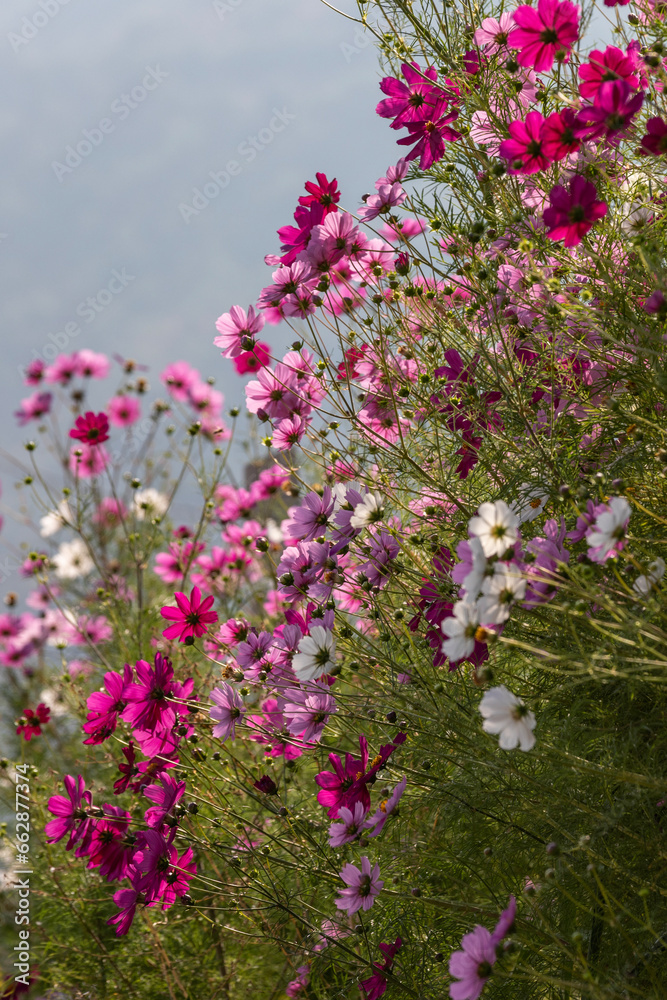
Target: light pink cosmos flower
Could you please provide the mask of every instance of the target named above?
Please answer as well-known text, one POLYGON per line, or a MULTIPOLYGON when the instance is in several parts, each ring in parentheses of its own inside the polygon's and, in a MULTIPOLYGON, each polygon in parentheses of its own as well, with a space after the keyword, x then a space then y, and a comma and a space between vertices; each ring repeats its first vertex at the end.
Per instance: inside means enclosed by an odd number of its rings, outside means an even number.
POLYGON ((141 414, 141 407, 139 402, 135 397, 123 395, 119 395, 112 398, 107 405, 106 410, 109 421, 112 425, 119 427, 125 427, 130 426, 138 420, 141 414))
POLYGON ((308 690, 289 689, 284 696, 287 700, 283 712, 289 732, 307 742, 319 741, 330 715, 337 711, 336 699, 323 690, 317 690, 317 685, 312 685, 308 690))
POLYGON ((342 890, 335 904, 338 909, 345 910, 351 915, 362 909, 367 912, 372 906, 384 883, 379 877, 380 871, 376 863, 372 869, 369 858, 364 855, 361 859, 361 869, 350 863, 345 865, 339 875, 349 888, 342 890))
POLYGON ((627 500, 622 497, 612 497, 607 504, 597 505, 594 510, 595 520, 593 524, 586 533, 589 548, 588 555, 591 560, 597 563, 601 563, 614 556, 625 547, 628 525, 631 512, 631 508, 627 500))
POLYGON ((450 975, 458 980, 450 985, 449 995, 454 1000, 477 1000, 481 993, 491 973, 496 960, 495 943, 490 931, 478 924, 473 931, 465 935, 462 940, 462 950, 453 952, 450 957, 449 966, 450 975))
POLYGON ((110 461, 110 455, 102 445, 95 446, 83 444, 79 447, 73 445, 70 452, 69 463, 69 469, 73 476, 80 478, 91 478, 102 473, 110 461))
POLYGON ((104 379, 109 375, 110 369, 110 362, 106 355, 87 349, 82 349, 75 354, 76 374, 81 377, 91 377, 99 379, 104 379))
POLYGON ((404 776, 387 799, 381 801, 375 813, 367 819, 364 825, 368 832, 367 836, 373 838, 377 836, 381 833, 388 818, 392 813, 397 812, 397 806, 405 790, 407 783, 407 777, 404 776))
POLYGON ((515 27, 514 17, 512 13, 502 13, 498 20, 491 17, 484 19, 474 35, 474 42, 478 47, 483 49, 487 56, 503 50, 507 50, 508 39, 510 31, 515 27))
POLYGON ((37 391, 21 401, 19 410, 15 411, 14 415, 22 427, 31 420, 37 419, 50 412, 52 400, 52 394, 47 392, 41 392, 37 391))
POLYGON ((364 822, 368 811, 363 802, 357 801, 354 805, 352 810, 342 805, 337 815, 340 822, 331 823, 329 830, 329 847, 338 847, 351 842, 359 836, 364 827, 364 822))
POLYGON ((221 348, 223 356, 229 358, 235 358, 243 351, 252 349, 255 341, 255 335, 259 333, 265 324, 264 316, 260 313, 256 313, 253 305, 249 306, 247 314, 241 307, 236 305, 231 307, 230 312, 220 316, 216 322, 216 327, 220 335, 214 339, 213 343, 221 348))
POLYGON ((517 26, 509 33, 508 46, 519 49, 517 60, 520 66, 533 66, 537 72, 550 71, 557 53, 563 53, 562 61, 567 63, 572 46, 577 39, 580 8, 567 0, 538 0, 537 10, 529 5, 520 6, 514 13, 514 19, 517 26))
POLYGON ((168 391, 173 398, 179 401, 183 402, 187 401, 190 389, 193 386, 200 380, 200 375, 197 370, 184 361, 177 361, 168 365, 160 375, 160 379, 165 385, 168 391))
POLYGON ((214 702, 214 706, 210 709, 210 716, 217 724, 213 727, 212 735, 224 741, 229 737, 235 738, 235 727, 242 717, 246 710, 242 698, 239 693, 228 684, 224 683, 221 687, 214 688, 210 693, 210 699, 214 702))

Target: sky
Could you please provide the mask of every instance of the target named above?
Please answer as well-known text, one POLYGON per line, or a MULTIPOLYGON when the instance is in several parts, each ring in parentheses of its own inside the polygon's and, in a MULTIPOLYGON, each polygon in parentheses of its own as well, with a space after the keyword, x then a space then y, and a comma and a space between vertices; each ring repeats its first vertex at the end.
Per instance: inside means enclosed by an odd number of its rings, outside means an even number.
MULTIPOLYGON (((153 383, 167 362, 184 359, 215 379, 229 406, 244 403, 243 382, 212 344, 216 318, 235 303, 247 307, 271 278, 263 256, 278 249, 275 229, 290 222, 304 182, 320 170, 338 178, 345 205, 353 210, 400 153, 386 122, 375 115, 380 74, 374 46, 356 24, 313 0, 56 0, 3 0, 0 10, 0 87, 4 98, 0 110, 0 280, 2 287, 0 392, 4 451, 21 457, 30 429, 19 429, 11 413, 31 390, 22 385, 20 370, 31 358, 84 348, 120 354, 150 365, 153 383)), ((12 507, 16 472, 7 457, 0 459, 3 507, 12 507)), ((294 338, 290 331, 267 326, 268 338, 278 351, 294 338)))

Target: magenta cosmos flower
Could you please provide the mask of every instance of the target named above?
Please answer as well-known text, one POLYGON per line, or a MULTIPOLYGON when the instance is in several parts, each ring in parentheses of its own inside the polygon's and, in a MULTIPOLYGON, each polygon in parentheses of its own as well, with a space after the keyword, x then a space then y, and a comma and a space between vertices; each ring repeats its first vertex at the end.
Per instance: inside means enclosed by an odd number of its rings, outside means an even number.
POLYGON ((660 117, 653 117, 647 121, 646 125, 647 133, 641 138, 640 149, 640 154, 657 156, 667 154, 667 123, 660 117))
POLYGON ((91 792, 86 790, 85 782, 82 776, 78 775, 76 779, 70 775, 65 775, 64 782, 67 797, 59 795, 52 796, 47 803, 47 808, 56 818, 44 825, 48 843, 56 843, 69 833, 69 839, 65 849, 69 850, 88 831, 91 821, 88 815, 88 808, 92 803, 92 797, 91 792))
POLYGON ((442 96, 442 91, 429 81, 437 81, 437 70, 432 66, 422 72, 417 63, 404 63, 400 69, 407 84, 394 77, 385 77, 380 84, 381 91, 387 95, 387 99, 380 101, 376 108, 376 113, 382 117, 395 119, 391 127, 397 129, 411 122, 424 117, 424 105, 435 105, 442 96))
POLYGON ((580 140, 574 135, 575 112, 569 108, 565 108, 560 112, 550 115, 543 123, 541 132, 542 148, 543 153, 549 160, 558 162, 571 153, 576 152, 581 145, 580 140))
POLYGON ((529 5, 520 6, 514 13, 514 19, 517 26, 509 33, 508 46, 519 49, 517 60, 521 66, 533 67, 537 72, 548 71, 552 66, 557 53, 563 53, 563 61, 568 61, 570 49, 578 37, 579 7, 566 0, 539 0, 537 10, 529 5))
POLYGON ((540 112, 532 111, 527 114, 525 122, 518 120, 510 123, 508 129, 510 138, 500 143, 499 154, 510 162, 509 174, 532 174, 548 168, 550 162, 544 151, 542 133, 544 119, 540 112))
POLYGON ((96 414, 92 411, 88 411, 82 416, 77 417, 75 423, 75 427, 69 431, 69 436, 82 442, 90 446, 96 446, 101 444, 109 439, 109 421, 107 416, 104 412, 96 414))
POLYGON ((190 678, 183 685, 175 680, 171 661, 158 652, 154 655, 154 667, 145 660, 138 660, 135 666, 137 683, 129 683, 123 688, 122 696, 126 704, 120 717, 136 729, 153 732, 158 727, 162 730, 170 730, 176 722, 176 711, 187 714, 188 708, 181 703, 191 695, 194 683, 190 678))
POLYGON ((609 45, 604 52, 596 49, 589 54, 589 62, 579 66, 578 73, 581 80, 579 87, 580 95, 587 99, 594 98, 601 84, 619 79, 624 80, 634 89, 638 88, 640 83, 640 77, 637 72, 639 65, 638 53, 630 44, 625 55, 620 49, 609 45))
POLYGON ((16 731, 18 735, 22 735, 27 742, 34 736, 41 735, 42 730, 41 726, 49 722, 50 716, 50 708, 40 701, 35 711, 27 707, 23 712, 23 716, 18 725, 16 731))
POLYGON ((626 80, 615 80, 602 83, 598 89, 592 106, 583 108, 577 115, 574 130, 576 136, 590 141, 604 139, 609 145, 618 145, 621 139, 632 123, 633 119, 641 108, 644 98, 643 93, 634 93, 626 80))
POLYGON ((570 182, 569 191, 561 185, 554 186, 550 192, 550 204, 543 214, 544 222, 548 229, 547 236, 554 241, 563 241, 564 247, 569 248, 579 245, 584 235, 588 233, 594 223, 607 214, 607 204, 597 200, 596 186, 580 175, 575 175, 570 182))
POLYGON ((41 392, 37 391, 21 401, 19 410, 15 411, 14 415, 22 426, 34 419, 38 419, 51 411, 52 394, 47 392, 41 392))
POLYGON ((209 625, 218 622, 218 613, 209 610, 214 601, 214 596, 209 596, 202 600, 201 592, 198 586, 193 586, 189 600, 183 592, 176 592, 174 596, 178 607, 165 606, 160 609, 162 617, 174 623, 163 630, 163 635, 170 640, 177 639, 181 642, 190 645, 194 643, 195 638, 200 637, 206 633, 209 625))
POLYGON ((445 155, 445 142, 456 142, 462 137, 460 133, 450 127, 451 122, 455 121, 458 116, 458 110, 447 112, 449 102, 444 100, 435 105, 430 105, 423 109, 423 113, 428 116, 422 119, 405 122, 409 135, 397 140, 398 145, 410 145, 417 143, 412 150, 404 158, 408 161, 420 158, 419 166, 422 171, 428 169, 445 155))
POLYGON ((395 956, 402 946, 402 940, 399 936, 393 944, 383 943, 379 943, 379 948, 385 959, 384 964, 377 962, 372 963, 376 971, 370 978, 360 982, 360 986, 366 995, 366 1000, 378 1000, 386 992, 387 986, 387 974, 391 969, 395 956))
POLYGON ((229 737, 234 738, 236 725, 246 711, 242 697, 227 683, 215 688, 210 693, 210 698, 215 704, 210 710, 210 716, 216 723, 212 731, 213 736, 224 741, 229 737))
POLYGON ((369 858, 364 855, 361 859, 361 870, 352 864, 345 864, 340 874, 341 879, 345 882, 348 888, 342 890, 339 897, 335 902, 338 909, 345 910, 351 915, 362 909, 367 912, 372 906, 384 883, 379 877, 380 871, 377 863, 372 869, 369 858))

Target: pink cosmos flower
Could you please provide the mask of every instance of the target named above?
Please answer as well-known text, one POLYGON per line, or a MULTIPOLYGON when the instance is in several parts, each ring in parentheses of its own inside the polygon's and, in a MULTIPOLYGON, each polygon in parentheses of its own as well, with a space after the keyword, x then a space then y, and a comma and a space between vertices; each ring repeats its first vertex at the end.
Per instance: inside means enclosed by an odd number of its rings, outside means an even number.
POLYGON ((41 735, 42 731, 41 726, 49 722, 50 716, 50 708, 40 702, 35 710, 28 708, 24 709, 20 720, 16 730, 17 734, 22 736, 26 741, 30 741, 33 736, 41 735))
POLYGON ((314 685, 311 689, 302 691, 295 689, 290 689, 285 696, 288 700, 283 710, 288 731, 305 742, 318 742, 331 714, 337 711, 337 707, 335 699, 324 691, 318 691, 314 685))
POLYGON ((491 973, 496 960, 495 943, 490 932, 478 924, 471 933, 465 935, 462 940, 462 950, 453 952, 450 957, 449 966, 450 975, 458 980, 450 985, 449 995, 454 1000, 477 1000, 481 993, 491 973))
POLYGON ((193 852, 190 847, 179 857, 176 848, 156 830, 149 829, 139 834, 139 849, 132 858, 138 874, 137 887, 140 891, 145 892, 148 900, 162 900, 163 910, 172 905, 176 897, 184 895, 187 891, 189 881, 196 873, 196 866, 192 860, 193 852))
POLYGON ((153 666, 144 660, 138 660, 135 665, 137 682, 128 684, 123 688, 122 697, 127 703, 121 714, 122 719, 140 731, 171 730, 176 721, 176 712, 188 714, 187 706, 181 703, 191 695, 194 683, 190 678, 183 685, 175 680, 171 661, 158 652, 155 656, 153 666))
POLYGON ((92 797, 91 792, 86 790, 85 783, 81 775, 75 779, 71 775, 67 775, 63 778, 67 797, 57 795, 50 797, 46 807, 57 817, 44 825, 48 843, 55 843, 62 839, 65 835, 70 834, 65 850, 70 850, 88 831, 91 822, 86 809, 92 805, 92 797))
POLYGON ((579 245, 584 235, 588 233, 595 222, 607 214, 607 204, 597 200, 597 191, 594 184, 585 180, 583 176, 576 174, 570 181, 569 191, 561 185, 554 186, 549 193, 550 204, 543 214, 544 222, 548 229, 547 234, 548 238, 555 241, 563 240, 565 248, 569 248, 579 245))
POLYGON ((296 997, 305 990, 308 984, 309 969, 309 965, 303 965, 297 968, 297 978, 288 983, 285 989, 286 995, 291 998, 296 997))
POLYGON ((78 373, 78 362, 77 353, 70 354, 72 355, 60 354, 54 361, 45 371, 44 376, 46 381, 59 384, 65 387, 78 373))
POLYGON ((373 966, 376 971, 372 976, 365 980, 360 981, 360 986, 366 995, 366 1000, 377 1000, 386 993, 388 979, 387 974, 392 968, 394 957, 402 946, 402 939, 398 936, 394 944, 380 943, 379 948, 385 959, 384 963, 374 962, 373 966))
MULTIPOLYGON (((116 892, 113 897, 114 902, 119 909, 119 912, 107 920, 107 924, 116 926, 115 932, 118 937, 127 934, 132 924, 135 914, 137 905, 145 903, 145 897, 143 893, 139 893, 137 889, 133 888, 125 888, 116 892)), ((153 903, 147 905, 156 905, 153 903)))
POLYGON ((388 818, 394 811, 398 815, 397 807, 404 792, 407 784, 407 777, 404 776, 387 799, 381 801, 375 813, 365 821, 365 828, 369 831, 367 835, 370 839, 377 836, 381 833, 388 818))
POLYGON ((222 349, 222 356, 229 358, 235 358, 244 351, 250 350, 254 347, 255 337, 263 328, 265 320, 261 313, 256 313, 254 307, 250 305, 247 313, 239 306, 232 306, 229 313, 221 315, 216 322, 216 327, 220 335, 214 339, 213 343, 222 349))
POLYGON ((646 127, 647 131, 641 140, 639 153, 646 155, 660 156, 667 153, 667 123, 660 117, 652 117, 646 123, 646 127))
POLYGON ((506 51, 510 32, 515 26, 513 13, 502 13, 498 20, 491 17, 484 19, 474 35, 474 41, 476 45, 484 50, 487 55, 492 55, 502 50, 506 51))
POLYGON ((563 53, 563 61, 568 62, 570 49, 577 39, 580 8, 567 0, 538 0, 537 10, 529 5, 522 5, 514 11, 514 19, 517 26, 509 34, 508 43, 509 47, 519 49, 517 60, 520 66, 533 66, 537 72, 548 71, 552 66, 557 53, 563 53))
POLYGON ((114 528, 127 516, 128 512, 123 502, 112 497, 105 497, 100 501, 96 510, 93 514, 91 520, 97 525, 108 528, 114 528))
POLYGON ((545 169, 549 166, 549 160, 544 153, 542 138, 543 115, 536 111, 532 111, 527 114, 525 122, 519 120, 511 122, 508 127, 510 138, 501 142, 499 152, 500 156, 510 161, 509 174, 532 174, 545 169))
POLYGON ((163 630, 163 635, 170 640, 178 638, 180 642, 191 645, 196 637, 200 637, 208 631, 208 626, 218 621, 217 613, 209 610, 214 602, 214 596, 209 596, 202 600, 200 588, 193 586, 189 600, 183 592, 175 592, 177 607, 165 606, 160 609, 162 617, 174 623, 163 630))
POLYGON ((334 902, 338 909, 345 910, 352 915, 362 908, 366 912, 373 906, 375 899, 385 883, 379 878, 380 870, 376 863, 372 868, 369 858, 364 855, 361 859, 361 869, 350 863, 344 865, 340 875, 341 879, 346 883, 347 888, 341 891, 338 899, 334 902))
POLYGON ((428 82, 437 80, 437 70, 432 66, 422 72, 417 63, 403 63, 401 69, 407 84, 396 78, 390 77, 383 78, 379 87, 388 97, 377 104, 376 113, 382 117, 395 119, 391 127, 399 129, 410 122, 423 118, 424 105, 435 105, 443 96, 443 91, 428 82))
POLYGON ((47 392, 36 392, 21 401, 19 410, 15 411, 14 415, 21 426, 25 426, 30 420, 37 419, 50 412, 52 400, 52 394, 47 392))
POLYGON ((352 810, 344 806, 340 808, 338 815, 338 821, 331 824, 329 830, 329 847, 338 847, 351 842, 359 836, 364 828, 364 823, 368 810, 362 802, 357 801, 352 810))
POLYGON ((610 145, 618 145, 644 102, 644 93, 634 93, 626 80, 615 80, 601 83, 595 95, 594 104, 581 110, 576 117, 574 131, 576 136, 589 141, 603 139, 610 145))
POLYGON ((97 745, 109 738, 116 729, 118 717, 126 707, 127 703, 123 696, 124 689, 132 682, 132 668, 126 663, 122 675, 114 671, 107 672, 104 676, 104 686, 107 692, 101 691, 93 692, 87 699, 88 714, 86 723, 82 726, 83 731, 88 734, 88 738, 83 743, 87 745, 97 745))
POLYGON ((177 781, 164 770, 159 776, 159 784, 152 784, 144 786, 143 793, 154 805, 147 810, 144 817, 147 824, 150 828, 160 829, 168 816, 184 795, 186 786, 186 781, 177 781))
POLYGON ((130 426, 138 420, 141 414, 141 409, 139 401, 133 396, 120 395, 112 398, 107 405, 107 410, 109 422, 115 426, 122 427, 130 426))
POLYGON ((109 375, 110 369, 110 362, 106 355, 84 348, 75 353, 76 374, 81 377, 91 377, 99 379, 104 379, 109 375))
POLYGON ((316 177, 317 183, 310 181, 306 182, 304 186, 308 194, 304 196, 300 196, 298 200, 300 205, 307 206, 316 203, 324 207, 330 212, 336 212, 335 205, 339 202, 341 194, 338 188, 336 178, 329 181, 324 173, 316 172, 316 177))
POLYGON ((550 115, 543 123, 541 131, 542 149, 544 156, 550 160, 558 162, 568 155, 577 151, 582 143, 574 134, 575 112, 569 108, 565 108, 561 112, 550 115))
POLYGON ((422 119, 416 119, 406 123, 409 135, 396 141, 398 145, 412 145, 416 143, 411 151, 404 158, 409 161, 419 158, 419 169, 427 170, 444 156, 445 148, 445 142, 454 142, 460 140, 463 135, 450 127, 451 123, 458 117, 458 110, 447 111, 449 101, 440 101, 434 105, 428 105, 424 112, 430 112, 430 116, 422 119))
POLYGON ((271 353, 269 345, 263 342, 257 342, 252 350, 246 351, 242 353, 233 359, 233 363, 236 371, 239 375, 244 375, 250 372, 254 372, 261 368, 268 366, 271 359, 271 353))
POLYGON ((602 83, 617 80, 623 80, 633 89, 638 88, 640 84, 638 51, 632 44, 628 46, 626 54, 614 46, 608 46, 603 52, 596 49, 589 54, 589 62, 579 65, 578 73, 582 81, 579 87, 580 95, 586 99, 594 98, 599 88, 602 83))
POLYGON ((83 444, 79 446, 73 445, 70 450, 68 467, 73 476, 80 479, 91 478, 101 474, 110 462, 110 456, 104 447, 98 444, 83 444))
POLYGON ((109 881, 119 880, 125 877, 129 869, 134 848, 127 838, 131 814, 120 807, 104 803, 104 816, 96 821, 91 829, 91 833, 86 845, 86 852, 89 857, 87 869, 99 868, 99 874, 109 881))
POLYGON ((29 385, 37 385, 41 383, 44 377, 46 365, 44 361, 39 357, 28 364, 24 371, 24 384, 29 385))
POLYGON ((477 925, 473 931, 462 938, 462 950, 454 952, 450 955, 449 969, 450 975, 460 981, 451 984, 449 994, 452 1000, 477 1000, 492 972, 492 968, 496 960, 496 947, 513 928, 516 912, 516 898, 510 895, 509 905, 502 913, 492 934, 484 927, 477 925))
POLYGON ((657 315, 663 318, 667 315, 667 301, 660 290, 656 290, 652 294, 643 304, 643 308, 648 314, 657 315))
POLYGON ((165 385, 171 396, 175 399, 182 402, 187 401, 190 389, 193 386, 200 380, 199 372, 184 361, 179 361, 169 364, 160 375, 160 379, 165 385))
POLYGON ((215 688, 210 693, 210 699, 214 702, 214 706, 210 709, 210 716, 217 724, 213 727, 212 735, 224 741, 229 737, 235 739, 235 727, 246 711, 242 697, 227 683, 215 688))
POLYGON ((107 416, 104 412, 96 414, 89 410, 83 415, 76 418, 75 427, 68 432, 70 437, 90 446, 98 446, 109 439, 109 421, 107 416))

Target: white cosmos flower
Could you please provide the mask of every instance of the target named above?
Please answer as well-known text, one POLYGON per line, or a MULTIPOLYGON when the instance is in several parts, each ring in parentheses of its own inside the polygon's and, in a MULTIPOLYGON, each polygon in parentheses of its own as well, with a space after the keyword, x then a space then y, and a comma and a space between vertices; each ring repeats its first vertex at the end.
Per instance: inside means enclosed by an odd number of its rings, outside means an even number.
POLYGON ((536 723, 535 715, 525 707, 522 701, 503 685, 492 688, 485 693, 479 705, 479 710, 484 718, 483 729, 489 733, 499 735, 499 745, 501 749, 510 750, 520 746, 522 751, 529 751, 535 744, 535 737, 533 733, 536 723))
POLYGON ((292 660, 292 667, 299 681, 303 682, 316 679, 330 672, 335 662, 335 651, 336 647, 335 638, 330 631, 321 626, 312 626, 309 635, 302 638, 298 645, 298 652, 292 660))
POLYGON ((655 584, 661 580, 665 574, 666 566, 665 561, 659 557, 650 564, 648 574, 639 576, 633 584, 633 589, 642 596, 647 596, 653 588, 655 584))
POLYGON ((598 562, 604 561, 607 556, 625 537, 627 526, 631 513, 631 508, 627 500, 622 497, 612 497, 609 501, 607 508, 598 515, 592 530, 587 536, 587 541, 589 548, 589 557, 598 562), (595 550, 593 554, 591 550, 595 550))
POLYGON ((487 569, 487 560, 479 537, 471 537, 468 543, 470 551, 472 555, 472 568, 466 575, 462 584, 462 588, 468 600, 473 600, 478 596, 483 584, 487 569))
POLYGON ((493 503, 487 501, 481 505, 477 516, 471 518, 468 526, 470 534, 479 538, 484 554, 488 557, 501 556, 516 543, 518 536, 517 530, 519 522, 517 515, 513 513, 504 501, 500 500, 493 503))
POLYGON ((95 568, 86 545, 82 539, 77 538, 69 542, 63 542, 51 560, 55 568, 56 576, 62 579, 76 579, 89 573, 95 568))
POLYGON ((150 487, 143 490, 137 491, 134 496, 133 505, 135 515, 138 520, 142 520, 148 517, 162 517, 166 512, 168 508, 169 500, 168 496, 150 487))
POLYGON ((468 656, 473 652, 475 644, 475 637, 480 625, 479 611, 477 602, 465 600, 456 602, 453 608, 453 617, 449 617, 443 620, 440 627, 447 638, 443 643, 442 650, 452 664, 468 656))
POLYGON ((525 596, 526 580, 515 563, 495 563, 493 576, 484 578, 482 589, 482 596, 479 602, 479 611, 481 619, 485 622, 491 624, 497 624, 507 621, 510 615, 511 605, 525 596))
POLYGON ((351 527, 355 529, 362 529, 382 519, 384 515, 384 511, 382 498, 378 494, 368 493, 360 504, 357 504, 351 517, 350 522, 351 527))
POLYGON ((267 518, 265 525, 265 534, 269 542, 273 545, 280 545, 284 539, 284 535, 282 529, 273 518, 267 518))
POLYGON ((532 521, 540 515, 544 509, 549 498, 547 494, 533 488, 528 484, 523 484, 519 489, 519 497, 510 504, 510 510, 518 516, 519 523, 528 523, 532 521))
POLYGON ((62 528, 73 523, 73 515, 67 499, 63 499, 58 505, 57 509, 48 513, 40 519, 40 535, 44 538, 49 537, 56 533, 62 528))

